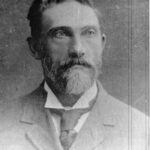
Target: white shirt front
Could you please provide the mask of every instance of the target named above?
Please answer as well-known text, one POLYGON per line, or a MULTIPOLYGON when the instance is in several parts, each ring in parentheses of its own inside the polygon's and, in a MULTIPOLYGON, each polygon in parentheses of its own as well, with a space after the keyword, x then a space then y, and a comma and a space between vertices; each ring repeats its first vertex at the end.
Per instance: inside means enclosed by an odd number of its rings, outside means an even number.
MULTIPOLYGON (((97 86, 95 81, 91 88, 88 89, 80 98, 75 105, 72 106, 74 107, 65 107, 60 103, 58 99, 54 94, 45 81, 44 88, 47 92, 47 97, 45 105, 45 108, 49 108, 62 109, 69 110, 74 109, 85 108, 89 107, 89 103, 96 97, 97 93, 97 86)), ((79 131, 83 125, 88 116, 90 112, 86 112, 88 113, 83 114, 78 121, 78 122, 75 127, 74 129, 76 132, 80 132, 79 131)), ((57 133, 59 137, 60 133, 60 117, 54 114, 53 113, 52 118, 53 122, 56 129, 56 133, 57 133)))

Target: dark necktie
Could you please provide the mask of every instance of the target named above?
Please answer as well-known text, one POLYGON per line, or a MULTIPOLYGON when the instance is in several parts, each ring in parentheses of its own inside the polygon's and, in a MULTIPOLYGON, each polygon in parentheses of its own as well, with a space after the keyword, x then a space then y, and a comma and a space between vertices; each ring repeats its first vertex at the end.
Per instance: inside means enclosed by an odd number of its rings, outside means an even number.
POLYGON ((76 137, 77 134, 74 129, 75 125, 79 122, 78 121, 82 115, 90 110, 90 108, 86 108, 82 109, 75 109, 71 110, 55 109, 51 109, 51 112, 56 114, 60 116, 61 117, 61 121, 60 126, 61 130, 60 137, 60 141, 64 149, 65 150, 69 150, 69 149, 71 146, 76 137))
POLYGON ((88 108, 76 109, 69 110, 59 109, 50 109, 51 112, 56 114, 60 116, 61 118, 60 128, 61 130, 60 137, 60 141, 64 149, 65 150, 69 150, 69 149, 71 146, 76 137, 77 133, 75 132, 74 128, 78 122, 78 121, 83 114, 86 113, 91 110, 91 109, 95 102, 95 100, 93 101, 92 102, 88 108))

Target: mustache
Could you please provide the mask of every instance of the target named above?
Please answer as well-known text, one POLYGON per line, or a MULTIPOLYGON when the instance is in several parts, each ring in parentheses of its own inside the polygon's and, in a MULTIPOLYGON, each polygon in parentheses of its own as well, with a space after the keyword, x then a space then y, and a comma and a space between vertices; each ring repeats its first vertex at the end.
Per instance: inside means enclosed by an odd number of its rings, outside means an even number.
POLYGON ((61 71, 62 70, 66 70, 76 65, 78 65, 88 68, 92 68, 92 65, 88 62, 85 60, 77 58, 73 58, 75 59, 70 59, 62 64, 60 66, 61 71))

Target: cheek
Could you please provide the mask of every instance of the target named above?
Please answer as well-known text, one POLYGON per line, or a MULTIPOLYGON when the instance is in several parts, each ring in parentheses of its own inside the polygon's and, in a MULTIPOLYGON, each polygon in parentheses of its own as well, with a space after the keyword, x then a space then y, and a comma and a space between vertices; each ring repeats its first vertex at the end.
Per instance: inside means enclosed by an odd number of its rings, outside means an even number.
POLYGON ((60 61, 65 59, 68 55, 68 44, 67 43, 63 44, 65 43, 56 42, 52 42, 50 39, 47 43, 47 47, 46 47, 48 55, 49 56, 51 57, 53 61, 60 61))
POLYGON ((90 41, 86 42, 88 44, 86 44, 87 58, 88 56, 90 60, 91 58, 91 61, 95 62, 96 64, 97 62, 101 57, 102 51, 102 46, 100 40, 88 40, 90 41))

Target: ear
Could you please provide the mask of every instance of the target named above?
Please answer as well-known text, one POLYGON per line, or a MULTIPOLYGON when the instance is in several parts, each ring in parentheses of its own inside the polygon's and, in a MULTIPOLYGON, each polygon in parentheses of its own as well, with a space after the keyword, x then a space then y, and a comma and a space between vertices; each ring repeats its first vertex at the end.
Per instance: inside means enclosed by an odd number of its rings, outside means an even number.
POLYGON ((41 59, 42 57, 42 52, 41 54, 42 50, 39 45, 39 43, 35 41, 36 40, 31 37, 28 37, 27 40, 30 50, 30 54, 36 59, 41 59))
POLYGON ((104 50, 106 42, 106 35, 104 34, 102 34, 102 49, 104 50))

